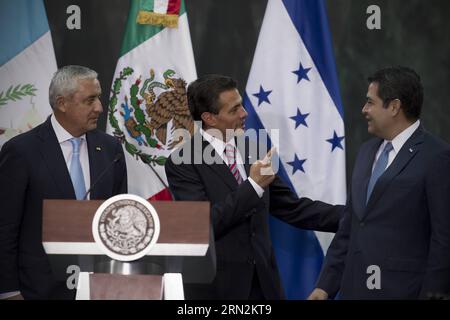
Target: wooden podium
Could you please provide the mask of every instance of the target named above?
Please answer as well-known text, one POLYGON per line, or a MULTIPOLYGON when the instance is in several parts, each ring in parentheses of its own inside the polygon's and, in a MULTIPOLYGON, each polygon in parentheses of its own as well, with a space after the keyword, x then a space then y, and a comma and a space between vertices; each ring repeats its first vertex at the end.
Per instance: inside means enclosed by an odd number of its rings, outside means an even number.
MULTIPOLYGON (((136 261, 127 263, 113 260, 106 256, 94 241, 92 233, 92 221, 97 209, 105 201, 101 200, 80 201, 76 200, 43 200, 43 246, 49 257, 52 268, 56 274, 66 274, 67 267, 71 265, 79 266, 82 272, 79 280, 89 284, 77 290, 88 294, 89 299, 172 299, 169 286, 181 281, 185 283, 207 283, 212 281, 215 275, 216 267, 214 244, 212 230, 210 226, 210 202, 160 201, 151 202, 158 214, 160 222, 160 234, 157 242, 146 256, 136 261)), ((181 297, 175 294, 175 300, 181 297)))

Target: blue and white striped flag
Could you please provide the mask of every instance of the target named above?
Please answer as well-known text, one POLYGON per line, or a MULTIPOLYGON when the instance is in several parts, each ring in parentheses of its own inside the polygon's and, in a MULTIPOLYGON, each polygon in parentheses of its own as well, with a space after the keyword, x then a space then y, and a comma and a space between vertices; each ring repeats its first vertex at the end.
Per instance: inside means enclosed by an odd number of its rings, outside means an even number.
POLYGON ((0 147, 8 140, 18 134, 28 130, 44 121, 51 112, 51 108, 49 104, 48 91, 51 78, 57 67, 50 31, 43 1, 39 0, 1 0, 0 5, 0 137, 0 147))
MULTIPOLYGON (((246 124, 247 128, 279 129, 279 139, 274 139, 281 161, 278 173, 298 195, 335 204, 344 204, 346 196, 344 127, 343 113, 325 8, 323 0, 269 0, 260 33, 244 97, 244 104, 249 114, 246 124)), ((333 235, 297 229, 275 219, 270 218, 272 238, 283 283, 288 299, 305 299, 313 288, 321 267, 322 261, 333 235)))

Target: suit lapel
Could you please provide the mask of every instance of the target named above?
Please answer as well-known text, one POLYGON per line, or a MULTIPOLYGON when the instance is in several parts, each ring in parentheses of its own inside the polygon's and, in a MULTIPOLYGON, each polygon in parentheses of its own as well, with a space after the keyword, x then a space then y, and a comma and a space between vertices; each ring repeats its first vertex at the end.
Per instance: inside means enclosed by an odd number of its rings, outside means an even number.
POLYGON ((419 127, 413 134, 405 143, 402 147, 392 163, 380 177, 376 183, 373 190, 370 198, 367 204, 366 212, 368 212, 375 204, 385 191, 394 178, 402 171, 420 150, 424 137, 423 130, 419 127))
POLYGON ((75 193, 63 154, 55 133, 51 125, 50 116, 42 125, 38 133, 41 143, 41 147, 39 148, 42 157, 47 166, 50 177, 54 180, 54 182, 61 194, 63 198, 71 198, 75 199, 75 193))
MULTIPOLYGON (((207 166, 225 182, 232 190, 236 189, 238 185, 236 180, 232 174, 228 166, 224 162, 220 156, 215 150, 212 145, 201 136, 202 142, 202 151, 201 149, 202 154, 193 158, 202 159, 203 163, 207 166), (210 155, 213 160, 213 163, 205 163, 203 156, 204 154, 210 155)), ((195 150, 194 146, 194 154, 201 150, 195 150)))
POLYGON ((355 167, 355 172, 352 174, 356 177, 362 177, 355 181, 352 186, 353 204, 355 211, 356 215, 362 220, 365 214, 366 208, 367 186, 371 176, 372 168, 376 153, 379 147, 383 140, 381 139, 375 139, 373 143, 368 146, 368 150, 361 153, 361 158, 358 163, 363 164, 359 167, 355 167))
POLYGON ((249 142, 247 138, 246 140, 245 138, 244 143, 240 143, 241 140, 240 140, 236 143, 237 145, 237 149, 238 149, 244 163, 243 162, 244 167, 247 177, 249 177, 249 174, 251 158, 249 151, 249 142))
MULTIPOLYGON (((87 132, 86 135, 89 162, 90 176, 90 186, 94 186, 93 185, 96 181, 103 168, 103 162, 101 158, 102 152, 102 146, 98 142, 96 134, 92 132, 87 132)), ((101 189, 100 185, 103 181, 99 181, 96 185, 90 192, 90 199, 95 199, 98 194, 97 190, 101 189)))

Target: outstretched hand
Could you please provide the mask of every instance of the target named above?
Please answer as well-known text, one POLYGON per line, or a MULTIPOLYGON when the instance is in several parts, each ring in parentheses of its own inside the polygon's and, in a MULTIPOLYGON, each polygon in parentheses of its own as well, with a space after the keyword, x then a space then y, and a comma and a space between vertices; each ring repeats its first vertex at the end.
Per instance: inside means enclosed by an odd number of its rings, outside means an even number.
POLYGON ((328 298, 328 293, 322 289, 318 288, 315 288, 310 295, 309 294, 308 300, 327 300, 328 298))
POLYGON ((259 160, 252 164, 250 168, 250 176, 257 184, 263 188, 267 186, 275 179, 275 175, 272 166, 272 155, 275 150, 274 146, 266 155, 263 160, 259 160))

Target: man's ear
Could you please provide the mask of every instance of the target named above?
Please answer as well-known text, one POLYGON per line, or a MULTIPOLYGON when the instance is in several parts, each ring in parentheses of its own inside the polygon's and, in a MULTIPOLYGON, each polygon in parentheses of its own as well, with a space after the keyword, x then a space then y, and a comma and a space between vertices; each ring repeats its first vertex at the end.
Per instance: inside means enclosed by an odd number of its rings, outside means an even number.
POLYGON ((393 116, 397 116, 400 112, 401 108, 401 101, 398 99, 394 99, 389 102, 389 106, 391 109, 392 114, 393 116))
POLYGON ((66 112, 66 102, 64 97, 62 96, 57 96, 56 99, 56 103, 54 107, 56 109, 61 112, 66 112))
POLYGON ((214 114, 209 112, 205 112, 201 114, 201 118, 203 121, 207 126, 208 127, 215 127, 217 122, 217 120, 214 114))

